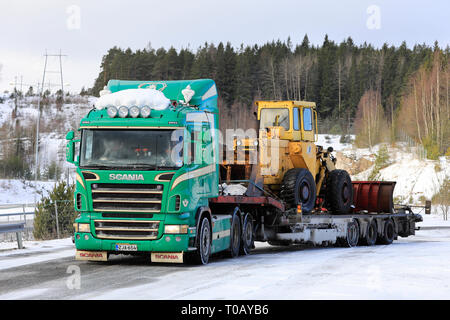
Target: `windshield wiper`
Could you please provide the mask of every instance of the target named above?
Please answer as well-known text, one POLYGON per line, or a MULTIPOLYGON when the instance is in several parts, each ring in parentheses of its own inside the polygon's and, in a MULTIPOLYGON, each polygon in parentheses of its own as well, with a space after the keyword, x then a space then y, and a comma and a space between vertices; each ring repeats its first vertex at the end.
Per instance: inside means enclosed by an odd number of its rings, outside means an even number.
POLYGON ((117 167, 108 166, 104 165, 89 165, 87 166, 80 166, 81 169, 105 169, 110 170, 117 169, 117 167))
POLYGON ((144 168, 148 169, 155 170, 158 168, 156 167, 158 166, 149 164, 141 163, 131 163, 120 167, 121 168, 131 168, 129 167, 136 168, 144 168))

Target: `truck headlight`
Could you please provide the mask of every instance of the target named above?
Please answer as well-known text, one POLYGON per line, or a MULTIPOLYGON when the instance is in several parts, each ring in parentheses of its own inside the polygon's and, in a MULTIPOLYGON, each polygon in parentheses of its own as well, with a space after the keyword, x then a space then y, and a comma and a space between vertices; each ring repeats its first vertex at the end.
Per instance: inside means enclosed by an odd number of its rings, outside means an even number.
POLYGON ((77 227, 78 231, 76 232, 83 232, 88 233, 92 232, 90 230, 90 224, 88 223, 78 223, 78 229, 77 227))
POLYGON ((128 116, 129 111, 127 107, 126 106, 122 106, 120 107, 119 107, 118 111, 119 117, 124 118, 128 116))
POLYGON ((188 230, 189 226, 187 225, 165 225, 164 233, 169 234, 186 234, 188 230))

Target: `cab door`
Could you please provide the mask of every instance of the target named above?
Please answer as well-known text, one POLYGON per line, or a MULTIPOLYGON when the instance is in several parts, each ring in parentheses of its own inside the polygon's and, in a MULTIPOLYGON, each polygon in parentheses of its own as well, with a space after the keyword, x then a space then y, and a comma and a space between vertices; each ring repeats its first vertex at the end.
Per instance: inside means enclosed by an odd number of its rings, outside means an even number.
POLYGON ((293 141, 299 141, 302 139, 301 128, 302 128, 301 121, 300 110, 302 110, 298 107, 294 107, 292 110, 293 115, 292 116, 293 121, 292 126, 293 131, 292 135, 293 141))
POLYGON ((302 115, 302 140, 307 141, 314 141, 315 139, 314 120, 314 116, 313 109, 308 107, 304 107, 301 109, 302 115))

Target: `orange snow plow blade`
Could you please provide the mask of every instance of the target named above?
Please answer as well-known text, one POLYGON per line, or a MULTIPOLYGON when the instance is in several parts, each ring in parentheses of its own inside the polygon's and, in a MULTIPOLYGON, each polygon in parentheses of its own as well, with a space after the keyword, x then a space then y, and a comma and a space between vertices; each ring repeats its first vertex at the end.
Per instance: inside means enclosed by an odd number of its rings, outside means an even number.
POLYGON ((393 213, 393 193, 396 183, 392 181, 352 181, 353 189, 353 198, 356 212, 364 210, 376 213, 393 213))

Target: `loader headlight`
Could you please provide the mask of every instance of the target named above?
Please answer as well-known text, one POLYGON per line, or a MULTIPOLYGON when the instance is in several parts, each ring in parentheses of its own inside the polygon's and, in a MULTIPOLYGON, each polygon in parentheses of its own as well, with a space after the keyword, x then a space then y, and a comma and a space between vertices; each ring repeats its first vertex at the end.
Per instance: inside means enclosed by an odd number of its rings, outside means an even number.
POLYGON ((129 111, 127 107, 126 106, 122 106, 120 107, 119 107, 118 111, 119 117, 124 118, 128 116, 129 111))
POLYGON ((113 118, 117 116, 118 111, 116 107, 114 106, 108 106, 107 109, 107 113, 109 117, 113 118))
POLYGON ((151 112, 151 108, 148 106, 143 106, 142 108, 141 106, 140 113, 143 118, 146 118, 150 116, 151 112))
POLYGON ((255 140, 253 143, 254 146, 258 146, 258 140, 255 140))
POLYGON ((164 233, 169 234, 186 234, 188 230, 189 226, 187 225, 165 225, 164 233))
POLYGON ((237 146, 241 146, 242 145, 242 141, 241 140, 237 140, 236 144, 237 146))

